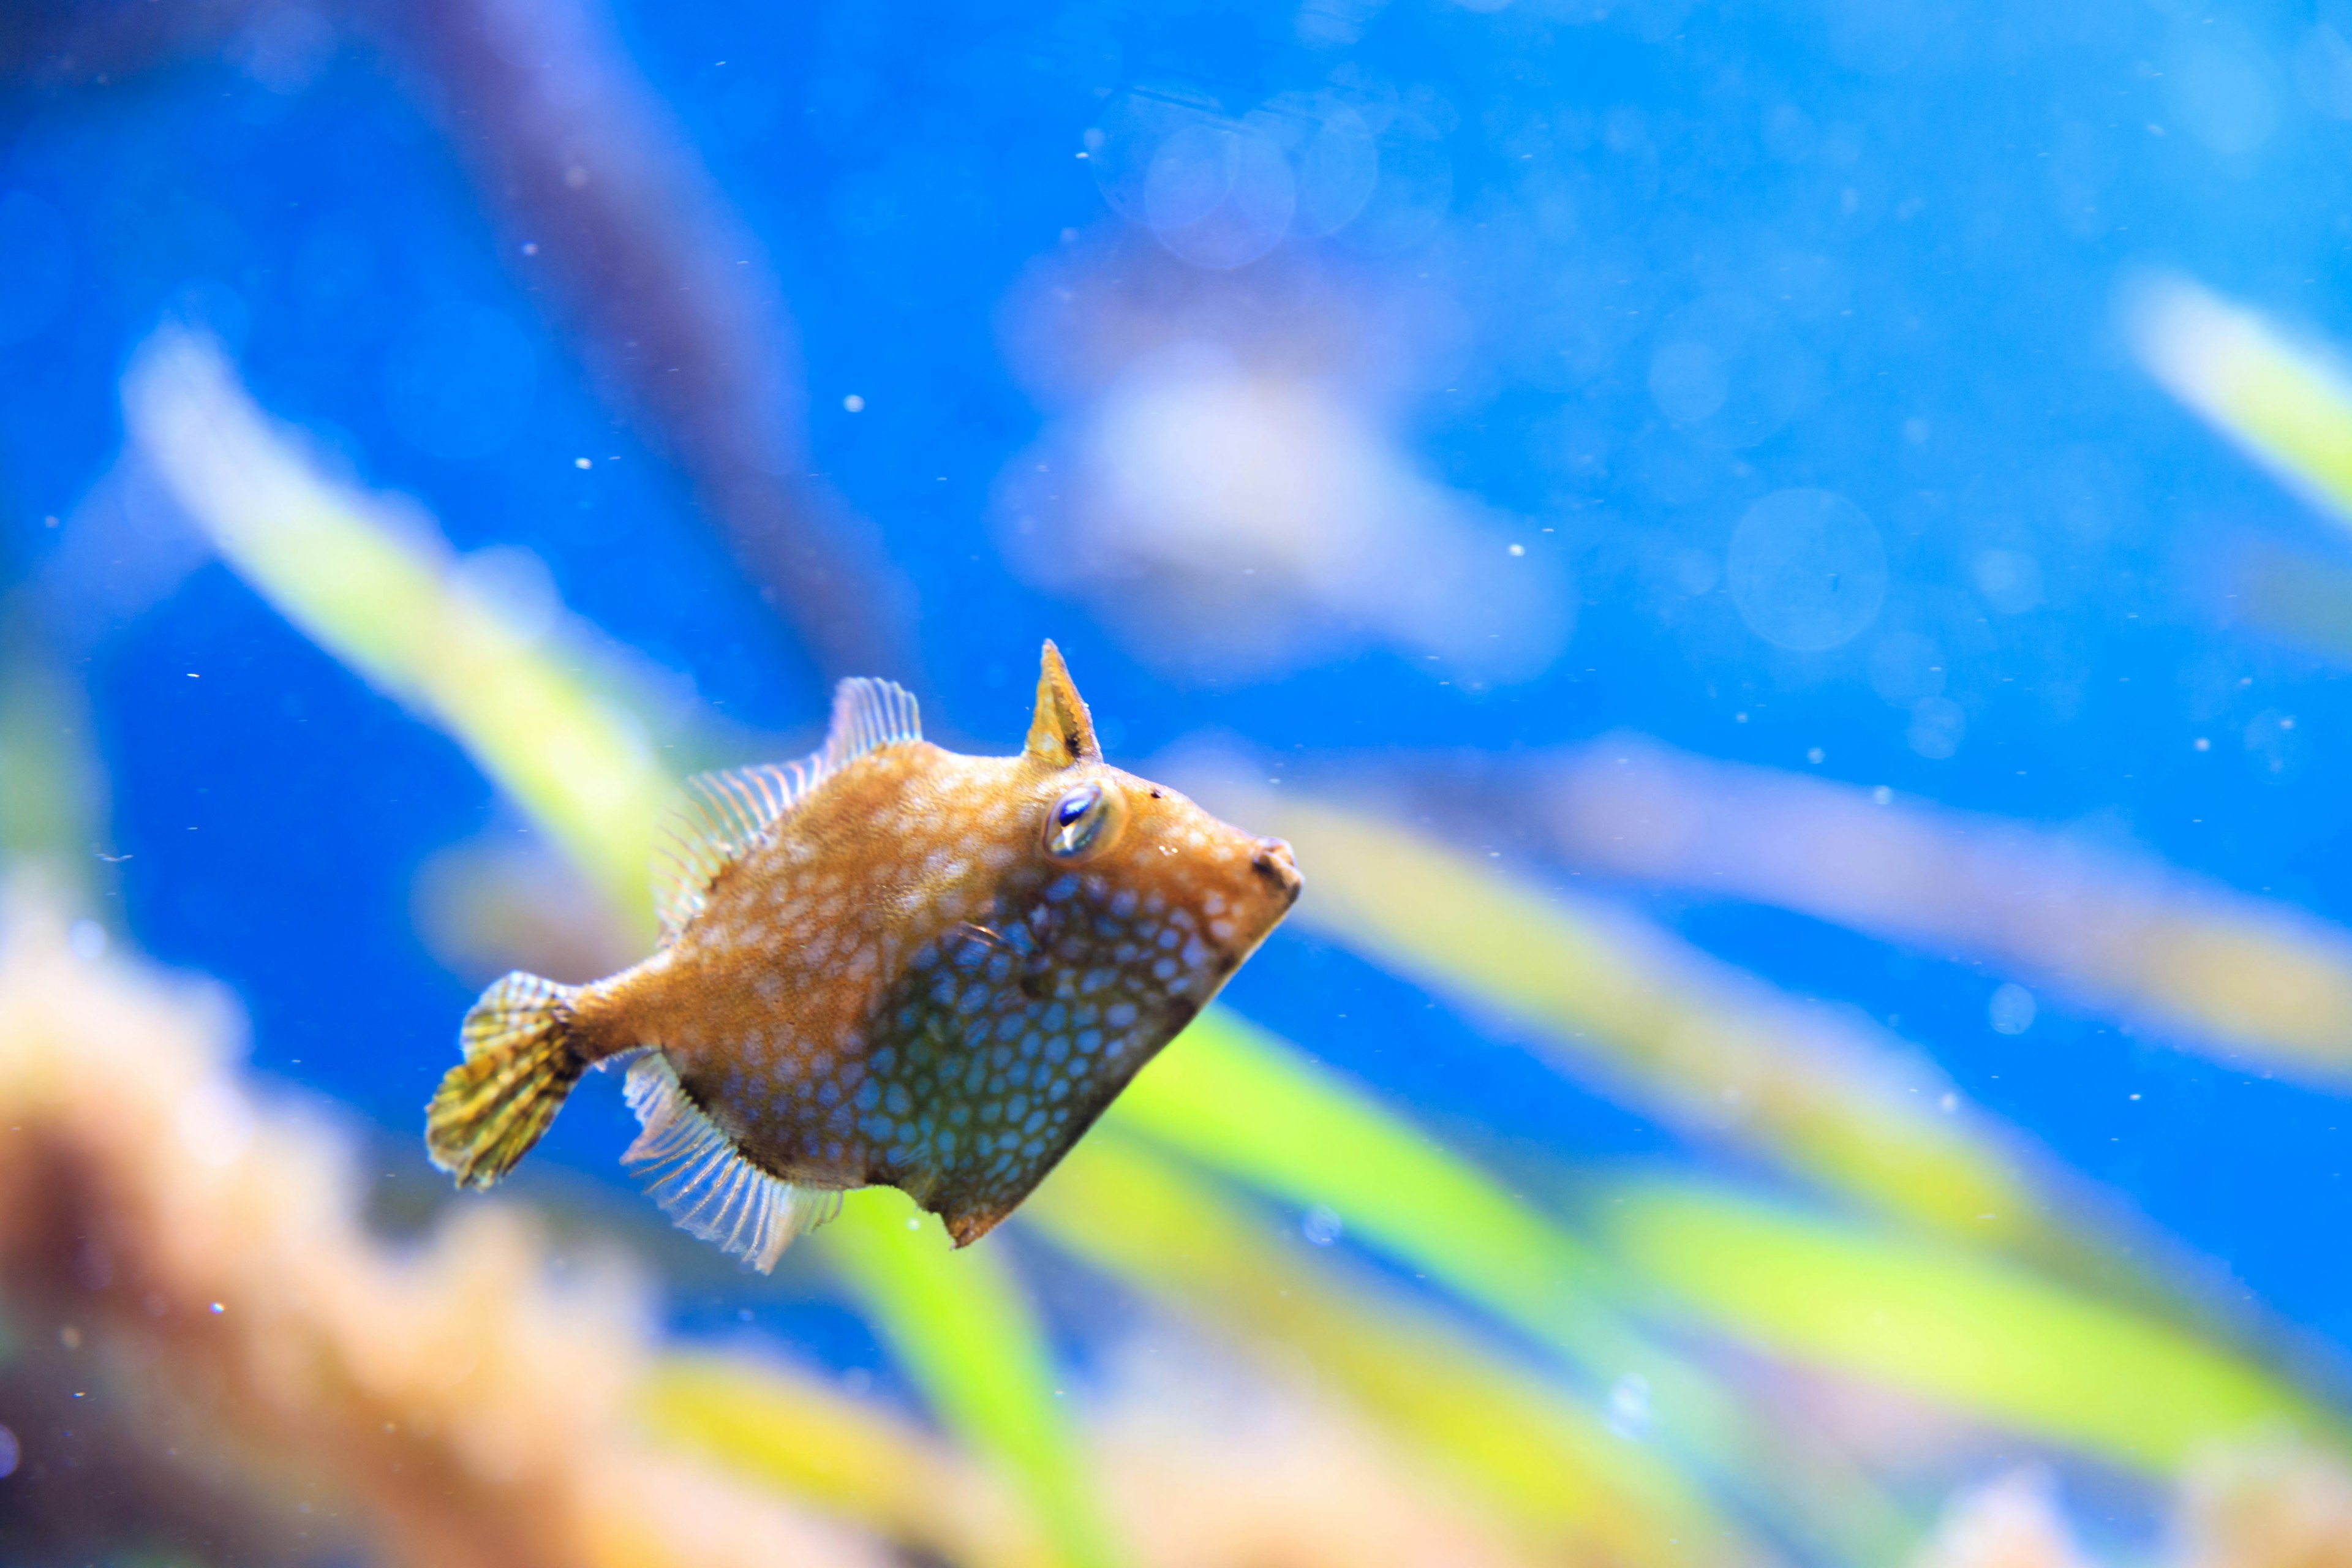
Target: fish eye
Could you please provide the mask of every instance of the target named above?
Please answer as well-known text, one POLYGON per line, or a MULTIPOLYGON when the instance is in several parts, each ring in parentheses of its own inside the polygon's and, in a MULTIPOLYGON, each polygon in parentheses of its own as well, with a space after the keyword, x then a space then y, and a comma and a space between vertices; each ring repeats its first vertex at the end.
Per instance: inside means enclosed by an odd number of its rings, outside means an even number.
POLYGON ((1119 795, 1096 780, 1074 786, 1058 798, 1046 816, 1044 847, 1046 853, 1058 860, 1083 859, 1109 847, 1121 817, 1119 795))

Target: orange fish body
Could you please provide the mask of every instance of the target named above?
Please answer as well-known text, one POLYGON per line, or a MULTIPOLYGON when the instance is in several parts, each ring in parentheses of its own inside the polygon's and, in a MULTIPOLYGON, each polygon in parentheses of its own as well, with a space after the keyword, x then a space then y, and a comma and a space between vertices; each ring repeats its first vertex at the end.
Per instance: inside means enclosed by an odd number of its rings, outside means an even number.
POLYGON ((675 871, 661 890, 665 943, 646 963, 583 988, 512 974, 488 992, 466 1022, 467 1060, 447 1076, 427 1118, 433 1157, 466 1184, 488 1185, 530 1147, 587 1066, 630 1058, 627 1096, 645 1130, 627 1155, 678 1223, 767 1269, 793 1237, 829 1215, 846 1188, 895 1184, 942 1218, 959 1246, 978 1238, 1019 1204, 1142 1067, 1202 1007, 1288 910, 1302 885, 1286 844, 1241 834, 1177 794, 1104 764, 1084 705, 1048 642, 1027 747, 1014 758, 967 758, 920 740, 912 697, 883 681, 844 681, 826 747, 808 762, 695 780, 675 871))

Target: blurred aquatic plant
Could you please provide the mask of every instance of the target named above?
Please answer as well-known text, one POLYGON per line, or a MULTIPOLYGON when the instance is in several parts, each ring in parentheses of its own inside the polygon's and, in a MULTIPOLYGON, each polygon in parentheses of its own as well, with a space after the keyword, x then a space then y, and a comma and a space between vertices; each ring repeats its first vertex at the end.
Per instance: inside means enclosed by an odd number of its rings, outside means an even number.
POLYGON ((1305 1359, 1316 1376, 1384 1420, 1449 1475, 1498 1509, 1539 1552, 1594 1553, 1627 1564, 1729 1563, 1741 1559, 1740 1534, 1654 1452, 1610 1428, 1567 1396, 1471 1344, 1436 1318, 1379 1303, 1381 1292, 1334 1270, 1308 1269, 1276 1253, 1267 1227, 1213 1196, 1143 1143, 1105 1129, 1079 1146, 1024 1212, 1061 1247, 1158 1297, 1181 1304, 1243 1343, 1281 1344, 1305 1359))
POLYGON ((2180 277, 2145 280, 2126 298, 2125 325, 2141 362, 2159 384, 2282 480, 2343 522, 2352 522, 2352 379, 2335 356, 2310 342, 2299 342, 2262 316, 2180 277))
POLYGON ((91 755, 89 721, 81 687, 54 659, 37 608, 21 587, 0 605, 0 864, 38 864, 61 892, 86 901, 100 881, 96 869, 108 793, 106 779, 91 755))
POLYGON ((1318 868, 1315 894, 1297 917, 1393 970, 1514 1021, 1552 1058, 1695 1134, 1737 1137, 1859 1201, 1934 1226, 2029 1247, 2047 1238, 2051 1215, 2016 1154, 1943 1103, 1947 1088, 1926 1063, 1852 1026, 1803 1011, 1612 911, 1527 882, 1397 822, 1299 793, 1249 784, 1229 762, 1203 761, 1176 773, 1205 800, 1279 831, 1318 868))
MULTIPOLYGON (((32 0, 0 10, 0 76, 49 93, 63 88, 107 89, 135 74, 204 57, 222 57, 273 95, 292 96, 310 88, 351 41, 371 42, 473 179, 476 202, 508 241, 496 247, 521 293, 545 304, 605 395, 677 469, 736 555, 829 674, 910 670, 899 590, 862 521, 809 474, 793 329, 761 248, 619 41, 602 0, 340 0, 328 5, 274 0, 183 0, 167 7, 90 0, 32 0)), ((473 307, 457 332, 407 324, 425 374, 488 380, 480 340, 513 331, 495 310, 473 307)), ((479 420, 417 433, 427 447, 486 439, 479 420)))
POLYGON ((652 1435, 722 1469, 876 1526, 894 1540, 971 1568, 1044 1568, 1055 1556, 1013 1500, 993 1478, 947 1445, 877 1404, 737 1354, 687 1351, 667 1356, 645 1379, 635 1407, 652 1435))
POLYGON ((2285 548, 2266 541, 2234 542, 2223 557, 2223 569, 2212 578, 2221 597, 2216 606, 2235 620, 2294 645, 2320 654, 2339 664, 2352 662, 2352 571, 2311 551, 2285 548))
MULTIPOLYGON (((1212 803, 1281 831, 1322 874, 1298 917, 1386 965, 1507 1017, 1553 1044, 1563 1065, 1590 1073, 1700 1135, 1748 1141, 1851 1202, 1948 1237, 1971 1254, 1991 1247, 2048 1274, 2036 1287, 2126 1338, 2139 1321, 2200 1350, 2247 1386, 2276 1387, 2273 1376, 2228 1344, 2246 1335, 2146 1260, 2150 1240, 2116 1233, 2119 1219, 1995 1127, 1960 1113, 1956 1096, 1896 1042, 1771 997, 1622 918, 1518 879, 1394 822, 1319 801, 1294 786, 1276 791, 1245 784, 1229 764, 1210 763, 1183 773, 1212 803)), ((1825 1347, 1822 1354, 1843 1370, 1933 1396, 1979 1419, 2013 1424, 2062 1444, 2095 1449, 2095 1434, 2066 1426, 2054 1412, 1903 1360, 1872 1361, 1855 1342, 1855 1361, 1825 1347)), ((1196 1144, 1232 1120, 1209 1107, 1274 1106, 1304 1127, 1316 1120, 1260 1088, 1222 1083, 1178 1113, 1155 1116, 1169 1080, 1144 1083, 1119 1111, 1196 1144)), ((1985 1349, 2020 1386, 2036 1377, 2035 1336, 2062 1319, 2032 1317, 2024 1297, 2000 1297, 2017 1314, 1987 1319, 1985 1349)), ((2193 1388, 2182 1389, 2184 1431, 2229 1434, 2234 1418, 2226 1401, 2201 1404, 2193 1388)), ((1359 1152, 1345 1161, 1301 1161, 1301 1174, 1318 1182, 1380 1167, 1359 1152)), ((1937 1333, 1933 1313, 1914 1321, 1899 1302, 1883 1309, 1895 1333, 1937 1333)), ((1450 1214, 1480 1214, 1483 1233, 1513 1234, 1475 1205, 1448 1203, 1450 1214)), ((1420 1175, 1366 1184, 1379 1191, 1433 1189, 1420 1175)), ((1192 1070, 1213 1079, 1217 1052, 1204 1046, 1192 1052, 1192 1070)), ((2160 1389, 2162 1357, 2150 1356, 2131 1373, 2160 1389)), ((1852 1281, 1825 1275, 1806 1283, 1825 1300, 1852 1281)), ((1324 1130, 1297 1146, 1350 1148, 1324 1130)), ((1583 1259, 1586 1280, 1607 1280, 1607 1260, 1583 1259)), ((1786 843, 1767 813, 1748 810, 1744 820, 1767 819, 1767 840, 1786 843)), ((1718 1260, 1700 1251, 1690 1266, 1707 1274, 1718 1260)), ((1622 1280, 1599 1286, 1604 1297, 1628 1295, 1622 1280)), ((1538 1256, 1522 1243, 1503 1249, 1512 1257, 1538 1256)))
POLYGON ((1532 792, 1538 826, 1574 864, 1649 882, 1781 907, 1944 957, 1983 962, 2091 1007, 2143 1022, 2169 1040, 2331 1083, 2352 1081, 2352 937, 2307 915, 2061 834, 1927 805, 1831 782, 1687 756, 1636 736, 1611 736, 1543 773, 1532 792))
POLYGON ((1138 1343, 1122 1358, 1110 1404, 1091 1429, 1107 1483, 1143 1560, 1156 1568, 1189 1568, 1201 1563, 1279 1564, 1286 1568, 1507 1568, 1562 1561, 1563 1553, 1524 1547, 1476 1497, 1457 1492, 1416 1453, 1311 1390, 1285 1384, 1279 1369, 1258 1373, 1213 1360, 1202 1378, 1197 1352, 1157 1340, 1138 1343))
POLYGON ((1830 1220, 1698 1188, 1657 1183, 1615 1188, 1591 1207, 1614 1252, 1733 1333, 1769 1351, 1925 1394, 1988 1422, 2156 1475, 2177 1475, 2205 1446, 2284 1430, 2342 1446, 2352 1431, 2286 1381, 2173 1325, 2071 1289, 1950 1243, 1830 1220))
MULTIPOLYGON (((1223 1013, 1211 1013, 1138 1084, 1035 1198, 1056 1244, 1236 1336, 1305 1356, 1360 1410, 1389 1425, 1526 1539, 1759 1555, 1745 1520, 1826 1560, 1880 1561, 1913 1531, 1864 1464, 1797 1439, 1803 1419, 1717 1377, 1646 1319, 1676 1300, 1729 1340, 1915 1389, 1969 1415, 2060 1446, 2132 1463, 2113 1426, 2020 1394, 2036 1334, 2116 1332, 2095 1367, 2150 1380, 2151 1444, 2172 1467, 2199 1438, 2284 1414, 2333 1438, 2307 1402, 2193 1332, 2150 1321, 1966 1249, 1907 1241, 1870 1270, 1875 1235, 1836 1230, 1832 1221, 1723 1227, 1719 1203, 1694 1199, 1661 1251, 1583 1242, 1541 1209, 1223 1013), (1572 1389, 1512 1391, 1510 1363, 1265 1241, 1257 1203, 1220 1184, 1328 1211, 1361 1245, 1475 1309, 1570 1373, 1572 1389), (1805 1339, 1791 1303, 1808 1290, 1876 1289, 1879 1338, 1805 1339), (1950 1287, 1982 1315, 1968 1328, 1988 1356, 1989 1384, 1974 1387, 1935 1289, 1950 1287), (1527 1454, 1493 1439, 1515 1432, 1570 1489, 1549 1510, 1531 1496, 1527 1454), (1597 1425, 1592 1410, 1638 1383, 1638 1438, 1597 1425), (1883 1348, 1915 1331, 1949 1353, 1899 1365, 1883 1348), (1742 1279, 1770 1285, 1744 1317, 1742 1279)), ((1706 1129, 1721 1121, 1721 1089, 1736 1087, 1739 1121, 1795 1167, 1906 1221, 2063 1264, 2082 1245, 2016 1160, 1893 1067, 1885 1049, 1823 1048, 1813 1033, 1751 1020, 1756 993, 1696 995, 1607 926, 1372 817, 1307 802, 1264 803, 1318 871, 1309 908, 1377 959, 1479 1004, 1531 1019, 1610 1064, 1640 1097, 1706 1129)), ((454 734, 600 887, 619 894, 619 868, 650 820, 652 786, 632 806, 570 796, 593 775, 593 747, 641 745, 625 700, 559 672, 565 639, 477 633, 436 543, 302 475, 216 359, 166 337, 125 386, 133 437, 212 521, 226 557, 322 642, 454 734), (528 735, 530 722, 563 724, 592 766, 551 771, 480 732, 528 735), (441 621, 526 700, 511 712, 468 692, 441 621), (396 592, 371 598, 359 563, 382 563, 396 592)), ((1123 1548, 1101 1519, 1104 1481, 1056 1396, 1043 1333, 998 1247, 950 1254, 886 1194, 864 1194, 819 1244, 949 1426, 1010 1486, 1045 1561, 1101 1562, 1123 1548)), ((702 1449, 751 1410, 781 1407, 707 1383, 669 1387, 662 1418, 702 1449)), ((765 1445, 770 1474, 807 1465, 809 1449, 765 1445)))
MULTIPOLYGON (((1616 1270, 1560 1226, 1463 1159, 1230 1012, 1213 1008, 1185 1032, 1183 1051, 1166 1057, 1106 1114, 1107 1126, 1135 1131, 1285 1202, 1331 1215, 1360 1241, 1477 1307, 1562 1360, 1597 1407, 1618 1387, 1642 1388, 1643 1440, 1780 1529, 1829 1552, 1867 1562, 1902 1528, 1866 1483, 1829 1468, 1806 1474, 1799 1486, 1788 1468, 1799 1456, 1702 1369, 1637 1322, 1633 1294, 1616 1270)), ((1615 1468, 1636 1472, 1643 1467, 1628 1455, 1615 1468)), ((1655 1475, 1636 1491, 1661 1496, 1655 1475)))
MULTIPOLYGON (((1089 1404, 1088 1437, 1108 1508, 1142 1563, 1161 1568, 1232 1564, 1238 1568, 1417 1568, 1432 1563, 1483 1568, 1560 1561, 1559 1551, 1527 1547, 1493 1521, 1481 1499, 1458 1497, 1412 1453, 1403 1453, 1276 1365, 1252 1376, 1181 1336, 1147 1331, 1126 1340, 1107 1384, 1089 1404)), ((866 1399, 852 1398, 732 1354, 698 1352, 667 1358, 641 1405, 654 1431, 722 1469, 784 1489, 873 1523, 896 1542, 971 1568, 1030 1568, 1055 1559, 1009 1496, 963 1457, 866 1399)), ((1533 1483, 1547 1457, 1539 1450, 1517 1460, 1533 1483)), ((1561 1474, 1545 1469, 1539 1484, 1557 1495, 1561 1474)), ((1509 1440, 1513 1427, 1489 1434, 1490 1447, 1509 1440)))
POLYGON ((640 75, 599 0, 361 0, 352 11, 417 78, 415 98, 472 171, 480 204, 508 234, 501 249, 524 289, 546 300, 609 397, 677 468, 750 575, 763 585, 827 675, 912 674, 898 587, 861 523, 810 475, 795 343, 762 248, 709 175, 688 140, 640 75))
MULTIPOLYGON (((475 631, 473 605, 431 592, 428 545, 406 543, 367 518, 363 508, 303 478, 302 464, 271 437, 220 360, 192 340, 165 336, 125 382, 134 437, 162 449, 156 459, 189 507, 226 535, 224 553, 322 642, 395 691, 464 688, 460 700, 425 701, 426 716, 452 731, 530 812, 550 816, 565 847, 595 868, 616 868, 645 834, 607 789, 584 801, 563 798, 575 771, 549 769, 540 758, 512 776, 537 712, 624 745, 634 739, 617 707, 544 668, 517 688, 536 701, 501 713, 463 678, 463 655, 550 663, 520 643, 475 631), (352 586, 377 573, 416 587, 362 602, 352 586), (201 468, 185 457, 199 446, 219 466, 201 468), (465 641, 436 633, 453 616, 465 641), (583 855, 582 847, 609 829, 614 838, 583 855)), ((1097 1560, 1104 1548, 1066 1424, 1055 1413, 1038 1332, 993 1252, 937 1258, 899 1223, 878 1218, 888 1199, 866 1194, 824 1245, 946 1418, 972 1444, 1025 1479, 1026 1490, 1074 1560, 1097 1560)), ((1360 1152, 1389 1151, 1376 1169, 1408 1184, 1379 1203, 1362 1187, 1339 1195, 1372 1233, 1399 1236, 1408 1255, 1428 1254, 1454 1286, 1576 1360, 1604 1384, 1631 1368, 1657 1384, 1662 1418, 1703 1453, 1724 1448, 1745 1416, 1612 1316, 1583 1301, 1570 1275, 1547 1279, 1547 1264, 1574 1262, 1573 1244, 1489 1191, 1476 1175, 1429 1150, 1397 1170, 1411 1138, 1360 1107, 1340 1109, 1326 1134, 1350 1132, 1360 1152), (1511 1257, 1512 1237, 1535 1244, 1525 1257, 1511 1257), (1397 1206, 1433 1177, 1439 1184, 1397 1206)), ((1208 1120, 1265 1174, 1297 1144, 1297 1119, 1330 1098, 1301 1081, 1254 1121, 1235 1121, 1236 1106, 1208 1120)), ((1766 1455, 1759 1442, 1716 1456, 1727 1477, 1766 1455)), ((1248 1089, 1270 1093, 1281 1080, 1278 1071, 1248 1089)))
POLYGON ((825 1234, 824 1255, 856 1290, 879 1331, 915 1381, 927 1390, 946 1423, 1018 1477, 1065 1561, 1079 1564, 1109 1563, 1127 1556, 1102 1514, 1096 1478, 1071 1434, 1070 1418, 1055 1383, 1051 1354, 1026 1294, 1008 1267, 993 1254, 981 1266, 942 1246, 935 1226, 897 1189, 870 1189, 852 1195, 825 1234))
POLYGON ((128 436, 232 567, 306 634, 444 728, 586 868, 606 900, 650 930, 646 875, 654 850, 654 824, 670 789, 635 713, 575 672, 583 638, 569 626, 532 634, 519 629, 419 521, 395 518, 383 503, 327 479, 247 397, 214 341, 184 330, 164 330, 148 342, 124 377, 124 405, 128 436), (565 647, 556 659, 537 651, 543 636, 565 647))

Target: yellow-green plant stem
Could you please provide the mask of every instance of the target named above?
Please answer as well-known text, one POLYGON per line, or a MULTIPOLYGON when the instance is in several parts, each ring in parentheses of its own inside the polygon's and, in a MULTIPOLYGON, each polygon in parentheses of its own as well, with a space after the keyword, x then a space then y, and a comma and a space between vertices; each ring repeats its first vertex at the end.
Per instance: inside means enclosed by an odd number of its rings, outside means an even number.
POLYGON ((1768 1352, 1922 1394, 1959 1412, 2128 1467, 2169 1475, 2201 1447, 2281 1429, 2342 1445, 2347 1436, 2335 1418, 2272 1373, 2155 1320, 2060 1287, 2021 1269, 1938 1241, 1836 1222, 1687 1184, 1630 1184, 1594 1205, 1615 1252, 1727 1332, 1768 1352))
POLYGON ((1647 1390, 1658 1442, 1674 1448, 1709 1479, 1794 1533, 1845 1557, 1867 1561, 1904 1531, 1905 1523, 1865 1477, 1833 1465, 1810 1469, 1798 1486, 1790 1472, 1800 1453, 1759 1426, 1751 1414, 1705 1372, 1632 1325, 1623 1279, 1612 1264, 1486 1174, 1274 1037, 1223 1008, 1212 1008, 1173 1042, 1108 1112, 1104 1124, 1179 1151, 1239 1182, 1297 1205, 1329 1208, 1356 1237, 1561 1356, 1598 1397, 1633 1378, 1647 1390))
POLYGON ((1533 1373, 1482 1352, 1433 1316, 1381 1302, 1379 1288, 1283 1254, 1267 1230, 1140 1141, 1103 1128, 1070 1153, 1062 1170, 1024 1205, 1022 1223, 1039 1227, 1060 1247, 1157 1298, 1177 1302, 1244 1344, 1280 1344, 1303 1360, 1314 1377, 1428 1454, 1447 1479, 1483 1494, 1544 1557, 1591 1558, 1652 1568, 1752 1561, 1756 1550, 1636 1435, 1618 1436, 1533 1373))
POLYGON ((521 636, 454 570, 455 556, 417 521, 395 528, 390 505, 330 479, 253 405, 211 340, 168 329, 144 345, 123 383, 129 435, 228 565, 305 635, 453 737, 493 780, 553 835, 617 910, 650 931, 646 882, 656 820, 670 788, 635 718, 580 678, 551 639, 521 636))
POLYGON ((820 1234, 827 1258, 857 1291, 870 1321, 950 1426, 996 1462, 1030 1496, 1063 1562, 1082 1568, 1118 1562, 1089 1471, 1079 1456, 1041 1326, 1002 1248, 950 1250, 939 1225, 894 1188, 868 1188, 849 1195, 840 1217, 820 1234))
POLYGON ((2048 1232, 2045 1207, 2006 1155, 1972 1139, 1918 1096, 1879 1091, 1886 1074, 1857 1070, 1863 1064, 1831 1059, 1669 973, 1624 934, 1566 901, 1402 825, 1287 793, 1265 792, 1250 805, 1316 868, 1312 893, 1297 916, 1397 973, 1528 1026, 1564 1064, 1600 1074, 1682 1125, 1729 1131, 1769 1149, 1777 1158, 1867 1204, 1981 1239, 2042 1239, 2048 1232), (1726 1115, 1726 1094, 1736 1095, 1737 1120, 1726 1115))
POLYGON ((656 1363, 637 1394, 637 1414, 652 1437, 743 1477, 829 1510, 893 1540, 970 1568, 1049 1568, 1056 1557, 1013 1502, 1013 1494, 942 1443, 866 1399, 836 1390, 813 1377, 740 1352, 686 1352, 667 1353, 656 1363))
POLYGON ((2167 389, 2245 451, 2345 523, 2352 523, 2352 379, 2324 353, 2294 341, 2264 318, 2183 279, 2173 279, 2143 287, 2129 315, 2133 341, 2146 367, 2167 389))

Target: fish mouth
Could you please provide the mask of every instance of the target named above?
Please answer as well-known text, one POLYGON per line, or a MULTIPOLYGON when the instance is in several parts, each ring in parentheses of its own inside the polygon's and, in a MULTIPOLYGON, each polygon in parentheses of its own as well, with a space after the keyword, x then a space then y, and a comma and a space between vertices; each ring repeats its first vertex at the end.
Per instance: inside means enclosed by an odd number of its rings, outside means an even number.
POLYGON ((1303 878, 1296 864, 1293 849, 1287 841, 1277 837, 1261 837, 1256 842, 1251 865, 1254 871, 1273 888, 1286 909, 1296 901, 1303 888, 1303 878))

